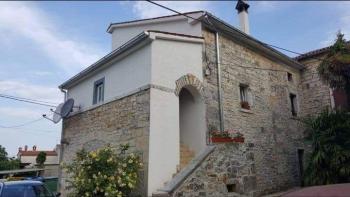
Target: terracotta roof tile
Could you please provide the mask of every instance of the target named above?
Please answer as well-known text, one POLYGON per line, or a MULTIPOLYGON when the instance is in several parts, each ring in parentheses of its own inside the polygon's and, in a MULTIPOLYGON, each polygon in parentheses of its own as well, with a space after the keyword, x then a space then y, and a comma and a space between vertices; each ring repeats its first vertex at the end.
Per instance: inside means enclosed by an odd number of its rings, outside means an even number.
POLYGON ((45 152, 47 156, 57 156, 57 152, 55 151, 33 151, 29 150, 27 151, 19 151, 18 154, 20 154, 22 156, 36 156, 41 152, 45 152))

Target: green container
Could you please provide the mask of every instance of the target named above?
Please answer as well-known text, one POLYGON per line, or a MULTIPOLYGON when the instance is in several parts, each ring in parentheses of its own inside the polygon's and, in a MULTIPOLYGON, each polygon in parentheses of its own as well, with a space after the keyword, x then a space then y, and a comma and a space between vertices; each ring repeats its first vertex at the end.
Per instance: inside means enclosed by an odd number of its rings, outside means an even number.
POLYGON ((58 177, 45 177, 44 179, 44 183, 47 188, 52 192, 57 192, 58 181, 58 177))

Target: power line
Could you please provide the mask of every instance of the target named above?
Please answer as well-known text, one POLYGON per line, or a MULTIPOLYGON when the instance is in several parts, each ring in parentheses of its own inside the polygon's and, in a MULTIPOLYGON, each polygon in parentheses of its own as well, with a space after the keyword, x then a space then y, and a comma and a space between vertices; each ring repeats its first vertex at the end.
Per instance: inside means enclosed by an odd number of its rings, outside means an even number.
MULTIPOLYGON (((217 31, 216 27, 212 24, 197 18, 192 17, 180 12, 173 9, 160 4, 154 2, 150 0, 145 0, 150 3, 151 3, 160 7, 178 14, 186 17, 197 21, 202 22, 213 28, 217 31)), ((262 42, 257 40, 259 42, 264 45, 274 48, 276 48, 282 50, 299 55, 303 55, 303 53, 296 52, 291 50, 280 47, 270 44, 262 42)), ((317 59, 315 60, 325 61, 325 59, 318 58, 312 57, 310 58, 313 59, 317 59)), ((242 32, 242 36, 246 37, 246 38, 250 39, 251 38, 247 35, 243 33, 242 32)), ((230 33, 232 33, 226 30, 221 30, 230 33)))
POLYGON ((20 124, 8 126, 0 125, 0 128, 7 128, 5 129, 16 128, 21 127, 32 124, 39 121, 43 119, 43 117, 36 119, 31 121, 20 124))
POLYGON ((55 105, 44 103, 40 101, 35 101, 32 99, 28 99, 17 97, 12 96, 3 94, 0 94, 0 97, 14 100, 28 103, 44 106, 49 107, 56 107, 55 105))
POLYGON ((38 100, 29 98, 21 97, 10 95, 4 94, 0 94, 1 95, 3 95, 7 97, 11 97, 25 100, 36 102, 42 103, 51 104, 57 105, 58 103, 46 101, 38 100))

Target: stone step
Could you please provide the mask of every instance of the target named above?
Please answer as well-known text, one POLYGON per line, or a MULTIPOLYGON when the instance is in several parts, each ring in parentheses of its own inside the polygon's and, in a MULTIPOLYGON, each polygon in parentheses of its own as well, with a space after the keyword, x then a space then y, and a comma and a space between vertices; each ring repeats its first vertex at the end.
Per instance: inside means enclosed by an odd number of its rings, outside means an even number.
POLYGON ((180 170, 182 169, 189 164, 192 159, 193 159, 195 155, 194 151, 191 150, 188 146, 184 144, 180 144, 180 170))

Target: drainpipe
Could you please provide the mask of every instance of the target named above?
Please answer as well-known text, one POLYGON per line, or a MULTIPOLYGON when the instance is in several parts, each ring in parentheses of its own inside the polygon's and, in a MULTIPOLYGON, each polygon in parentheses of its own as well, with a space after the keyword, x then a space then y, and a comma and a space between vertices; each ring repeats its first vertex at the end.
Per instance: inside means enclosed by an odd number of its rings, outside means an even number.
MULTIPOLYGON (((61 134, 60 150, 59 161, 59 166, 61 163, 63 158, 64 144, 61 143, 64 135, 63 130, 64 132, 63 128, 63 124, 62 123, 61 134)), ((58 179, 58 184, 57 182, 58 186, 57 184, 58 188, 58 191, 60 191, 61 187, 62 171, 63 170, 59 170, 58 179)), ((64 93, 64 101, 68 100, 67 99, 67 92, 69 92, 65 89, 61 89, 60 87, 60 91, 64 93)), ((61 167, 60 165, 59 168, 61 167)), ((63 123, 63 120, 62 121, 63 123)))
POLYGON ((218 86, 219 111, 220 127, 220 131, 223 132, 224 130, 224 115, 223 111, 222 96, 221 78, 221 62, 220 58, 219 41, 219 36, 218 32, 215 33, 216 45, 216 54, 217 68, 218 86))

